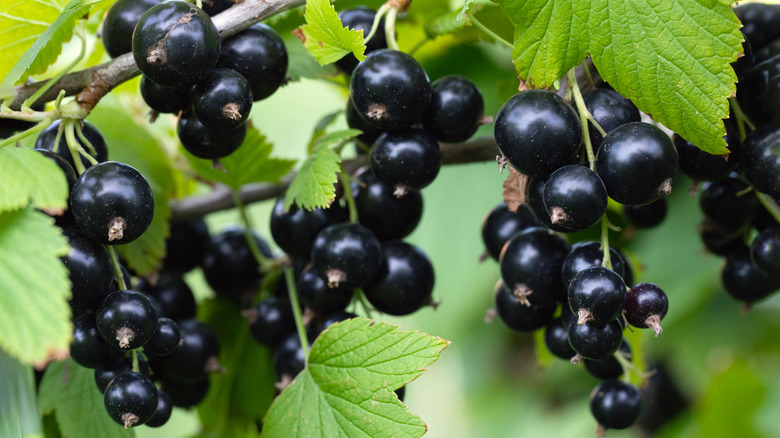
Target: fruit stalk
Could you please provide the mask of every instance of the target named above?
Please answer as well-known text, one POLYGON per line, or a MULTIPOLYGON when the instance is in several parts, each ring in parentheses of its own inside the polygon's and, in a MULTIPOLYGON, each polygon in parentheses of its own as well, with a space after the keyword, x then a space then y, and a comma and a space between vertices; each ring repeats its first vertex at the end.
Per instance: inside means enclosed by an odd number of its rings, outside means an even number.
POLYGON ((284 269, 285 280, 287 284, 288 294, 294 317, 296 328, 304 355, 305 367, 308 366, 309 348, 305 327, 302 320, 301 307, 299 302, 296 283, 293 268, 289 267, 284 269))

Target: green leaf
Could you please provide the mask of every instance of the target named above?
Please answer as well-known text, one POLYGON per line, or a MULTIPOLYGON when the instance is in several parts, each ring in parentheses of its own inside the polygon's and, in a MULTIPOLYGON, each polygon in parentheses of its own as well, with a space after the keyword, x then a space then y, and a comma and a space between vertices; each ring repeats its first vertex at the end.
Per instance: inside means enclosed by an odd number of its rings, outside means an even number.
POLYGON ((398 326, 382 322, 376 323, 364 318, 355 318, 331 326, 314 341, 307 366, 274 402, 265 419, 262 437, 421 437, 426 431, 426 426, 421 419, 410 412, 397 398, 393 391, 421 375, 425 367, 439 358, 440 352, 448 345, 447 341, 418 332, 401 331, 398 326))
POLYGON ((341 144, 356 137, 362 133, 362 131, 357 129, 346 129, 324 134, 312 139, 311 151, 323 146, 328 147, 341 144))
POLYGON ((0 349, 0 376, 3 376, 3 388, 0 392, 0 436, 9 437, 43 438, 43 428, 36 400, 36 391, 34 375, 32 366, 23 364, 0 349))
POLYGON ((4 175, 0 180, 0 211, 14 210, 27 206, 30 202, 39 209, 63 210, 67 207, 68 185, 64 174, 55 163, 38 152, 27 149, 14 147, 0 148, 0 175, 4 175))
POLYGON ((737 359, 725 370, 711 379, 709 387, 697 403, 695 409, 695 418, 701 432, 701 436, 737 436, 749 438, 764 436, 757 431, 755 418, 766 396, 767 390, 767 381, 758 375, 741 359, 737 359))
POLYGON ((360 61, 365 59, 364 51, 366 47, 363 42, 363 31, 344 27, 335 10, 328 0, 306 0, 305 24, 301 28, 304 38, 304 45, 310 54, 322 65, 331 64, 351 52, 360 61))
POLYGON ((232 154, 219 160, 224 170, 213 167, 213 161, 197 158, 185 151, 183 151, 197 173, 207 180, 221 182, 236 189, 247 183, 260 182, 277 182, 290 172, 296 160, 274 158, 270 157, 273 147, 266 137, 255 128, 249 127, 247 134, 241 146, 232 154))
POLYGON ((740 23, 729 6, 714 0, 596 0, 573 2, 558 0, 508 0, 499 3, 515 26, 514 62, 519 76, 534 87, 550 87, 589 53, 603 78, 621 94, 628 98, 657 121, 713 154, 728 153, 723 137, 725 130, 721 119, 728 117, 728 99, 735 91, 735 75, 730 65, 741 51, 740 23))
POLYGON ((241 310, 236 304, 218 299, 209 299, 199 304, 199 318, 214 329, 220 341, 221 350, 220 363, 228 372, 212 375, 210 389, 204 401, 198 405, 198 415, 201 421, 204 435, 231 437, 257 437, 257 423, 261 421, 270 406, 275 394, 273 364, 269 349, 256 342, 249 332, 247 320, 241 314, 241 310))
POLYGON ((4 78, 0 86, 0 97, 13 95, 13 86, 25 80, 31 75, 43 72, 50 65, 55 62, 61 52, 63 43, 71 39, 76 20, 84 16, 91 7, 82 0, 71 0, 63 10, 58 2, 50 0, 46 1, 19 1, 15 2, 3 1, 0 17, 0 33, 3 37, 0 50, 3 54, 3 63, 0 63, 0 77, 4 78))
POLYGON ((96 386, 94 379, 94 371, 77 365, 71 358, 64 361, 51 363, 47 368, 40 386, 39 395, 39 407, 43 414, 54 413, 63 437, 84 437, 123 438, 134 437, 136 432, 132 429, 125 429, 110 418, 105 410, 103 396, 96 386))
POLYGON ((308 154, 314 149, 317 144, 317 140, 318 140, 326 135, 328 127, 333 124, 333 123, 344 110, 340 110, 332 113, 327 114, 320 119, 317 123, 313 131, 308 147, 308 154))
POLYGON ((29 207, 11 212, 0 213, 0 283, 2 287, 0 298, 0 347, 23 362, 32 363, 44 361, 51 355, 57 355, 67 351, 71 337, 70 308, 66 300, 70 297, 70 286, 67 269, 58 257, 68 254, 69 246, 51 218, 29 207))
POLYGON ((288 210, 294 202, 301 207, 310 210, 317 208, 327 208, 335 197, 335 189, 334 184, 337 180, 337 174, 341 169, 341 157, 326 145, 316 147, 307 158, 286 191, 284 210, 288 210))

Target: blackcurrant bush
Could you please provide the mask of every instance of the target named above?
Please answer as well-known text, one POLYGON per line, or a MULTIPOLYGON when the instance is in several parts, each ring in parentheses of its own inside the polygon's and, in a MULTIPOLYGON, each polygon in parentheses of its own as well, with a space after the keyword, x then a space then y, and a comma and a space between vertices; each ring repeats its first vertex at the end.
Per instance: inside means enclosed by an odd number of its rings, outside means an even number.
POLYGON ((513 293, 505 287, 500 281, 496 288, 495 295, 495 307, 498 314, 501 319, 510 329, 520 332, 531 332, 543 327, 552 321, 557 304, 553 303, 546 303, 536 306, 529 306, 523 302, 517 299, 513 293))
MULTIPOLYGON (((351 29, 362 30, 364 39, 368 36, 375 18, 376 11, 366 6, 359 6, 352 8, 340 11, 338 15, 343 26, 351 29)), ((387 49, 386 35, 384 31, 385 27, 385 18, 381 18, 376 32, 366 44, 365 54, 381 49, 387 49)), ((358 64, 358 60, 350 53, 334 63, 343 72, 350 75, 358 64)))
POLYGON ((143 234, 151 224, 154 213, 154 198, 150 185, 140 172, 128 165, 122 163, 109 161, 92 166, 80 176, 70 195, 70 209, 79 228, 89 237, 98 242, 109 245, 123 244, 132 242, 143 234))
POLYGON ((104 395, 105 408, 112 420, 126 428, 133 427, 144 424, 154 416, 158 402, 158 391, 155 385, 148 377, 136 372, 129 371, 116 376, 106 389, 104 395))
POLYGON ((318 234, 313 243, 311 253, 311 260, 315 269, 323 279, 327 281, 329 287, 341 286, 347 288, 361 287, 373 278, 380 266, 382 259, 382 252, 379 242, 369 229, 359 224, 345 223, 332 225, 324 229, 318 234))
POLYGON ((418 248, 401 241, 382 242, 382 261, 374 277, 363 288, 366 298, 379 312, 395 315, 407 315, 430 303, 434 284, 434 269, 428 257, 418 248))
MULTIPOLYGON (((616 379, 623 375, 623 368, 619 360, 613 356, 598 360, 583 359, 583 364, 585 368, 590 374, 599 379, 605 380, 610 379, 616 379)), ((615 355, 620 354, 630 362, 632 358, 632 352, 627 339, 623 338, 622 342, 615 355)))
POLYGON ((623 211, 629 223, 635 227, 644 229, 653 228, 661 224, 666 217, 667 209, 667 203, 665 198, 661 198, 648 204, 632 206, 628 205, 624 207, 623 211))
POLYGON ((288 65, 288 54, 282 38, 270 27, 262 23, 258 23, 228 38, 223 41, 218 66, 235 70, 246 78, 250 84, 252 91, 252 96, 255 101, 265 99, 271 95, 285 82, 288 65))
POLYGON ((562 317, 551 320, 545 327, 545 335, 544 333, 545 344, 550 353, 559 358, 569 360, 577 354, 570 346, 568 338, 568 326, 569 322, 562 317))
POLYGON ((161 2, 158 0, 119 0, 110 7, 103 20, 102 35, 103 44, 107 53, 111 58, 115 58, 119 56, 132 51, 132 38, 135 27, 140 18, 146 11, 161 2))
POLYGON ((180 382, 172 380, 163 380, 161 384, 161 390, 168 394, 171 400, 172 405, 176 407, 186 408, 190 408, 195 406, 205 399, 210 389, 210 381, 208 377, 204 377, 199 380, 190 383, 180 382))
POLYGON ((618 320, 614 320, 606 324, 599 324, 594 322, 590 322, 583 324, 577 324, 574 319, 570 324, 568 333, 570 345, 581 356, 586 359, 597 360, 604 359, 616 352, 623 338, 622 332, 623 328, 621 324, 618 320))
POLYGON ((163 260, 163 269, 167 271, 182 274, 190 271, 200 265, 204 256, 207 243, 210 239, 208 228, 205 221, 201 218, 171 222, 170 234, 166 242, 166 254, 163 260))
POLYGON ((370 169, 366 169, 355 177, 353 187, 353 195, 360 223, 370 229, 379 240, 387 240, 400 239, 409 235, 417 226, 422 216, 423 208, 423 199, 421 193, 412 191, 401 197, 394 196, 395 188, 380 181, 370 169))
POLYGON ((311 247, 318 233, 328 226, 348 220, 348 212, 335 202, 327 209, 316 208, 311 210, 300 208, 293 204, 288 211, 284 211, 284 195, 275 202, 270 221, 270 231, 275 243, 286 253, 298 259, 307 260, 311 257, 311 247))
POLYGON ((606 212, 607 204, 607 191, 598 175, 587 167, 576 165, 566 165, 556 170, 548 177, 544 187, 543 198, 552 223, 570 232, 582 231, 596 224, 606 212))
POLYGON ((230 131, 235 129, 246 122, 252 107, 252 93, 250 85, 244 76, 234 70, 227 68, 218 68, 208 71, 194 88, 192 93, 193 113, 200 122, 208 128, 220 131, 230 131))
POLYGON ((482 239, 489 254, 493 259, 498 260, 500 255, 501 250, 508 240, 517 233, 527 228, 541 225, 535 218, 526 204, 520 205, 516 212, 509 211, 505 203, 501 203, 492 209, 485 217, 482 222, 482 239))
POLYGON ((86 313, 74 319, 73 324, 73 338, 70 347, 70 355, 73 360, 80 365, 87 368, 98 368, 108 366, 111 360, 115 358, 119 353, 105 342, 98 331, 95 315, 94 313, 86 313))
MULTIPOLYGON (((641 119, 639 111, 633 103, 615 91, 610 89, 600 88, 583 92, 583 99, 588 110, 592 115, 595 121, 607 133, 624 124, 632 122, 639 122, 641 119)), ((589 124, 589 133, 594 150, 597 150, 603 140, 601 133, 591 124, 589 124)))
POLYGON ((97 310, 97 325, 103 339, 113 347, 127 350, 141 347, 150 340, 155 331, 158 320, 158 316, 148 298, 143 293, 127 290, 118 290, 108 295, 97 310))
POLYGON ((244 140, 247 132, 247 125, 243 124, 235 129, 226 132, 209 128, 199 121, 192 111, 184 111, 179 118, 177 126, 177 135, 183 147, 190 153, 199 158, 215 160, 225 157, 231 154, 239 148, 244 140))
POLYGON ((751 245, 750 250, 751 258, 755 265, 766 273, 777 275, 780 271, 780 226, 774 226, 764 230, 756 236, 751 245))
POLYGON ((747 184, 737 178, 727 177, 705 184, 700 199, 700 208, 710 222, 724 232, 731 233, 748 226, 752 221, 759 207, 759 202, 757 197, 747 184))
POLYGON ((166 87, 156 83, 144 75, 140 82, 140 89, 141 95, 146 104, 153 110, 159 113, 169 113, 176 114, 190 107, 191 105, 190 88, 185 89, 166 87))
POLYGON ((780 140, 780 125, 772 124, 759 127, 748 135, 745 139, 742 146, 739 165, 745 177, 757 191, 768 194, 775 197, 780 196, 780 156, 776 151, 777 145, 780 140))
POLYGON ((292 310, 291 305, 288 301, 273 296, 262 300, 256 304, 252 310, 247 313, 249 321, 249 329, 254 338, 260 343, 265 345, 272 346, 278 343, 289 333, 295 331, 295 322, 292 310))
POLYGON ((650 283, 640 283, 630 288, 626 295, 624 310, 624 314, 627 322, 631 325, 638 328, 652 328, 655 332, 657 337, 662 331, 660 322, 665 316, 668 310, 668 298, 665 292, 657 285, 650 283))
POLYGON ((577 324, 581 325, 587 322, 594 322, 598 324, 605 324, 619 317, 626 301, 626 286, 622 278, 615 272, 603 267, 596 267, 583 270, 575 275, 568 287, 568 301, 571 311, 578 316, 577 324))
POLYGON ((132 40, 132 51, 136 64, 144 75, 161 85, 178 88, 185 88, 198 82, 205 73, 216 65, 220 52, 221 42, 218 30, 206 13, 193 4, 182 0, 174 0, 161 3, 151 8, 142 15, 135 28, 132 40))
POLYGON ((345 309, 351 301, 353 296, 353 290, 348 288, 341 287, 329 288, 326 281, 321 278, 313 269, 308 269, 303 272, 298 279, 297 284, 297 290, 302 305, 314 312, 321 315, 328 315, 345 309))
POLYGON ((494 132, 496 141, 503 155, 516 170, 526 175, 534 177, 546 177, 558 168, 570 162, 580 146, 582 133, 577 115, 571 107, 559 96, 551 92, 542 90, 527 90, 513 96, 501 108, 495 118, 494 132))
POLYGON ((429 185, 438 174, 441 166, 441 151, 438 143, 434 137, 424 129, 416 128, 409 128, 383 132, 379 135, 371 149, 369 161, 371 169, 378 179, 396 188, 396 196, 402 196, 409 190, 419 190, 429 185))
POLYGON ((66 238, 71 249, 61 260, 68 270, 71 287, 71 295, 70 304, 73 309, 86 309, 95 310, 109 293, 109 289, 114 273, 109 255, 105 248, 78 230, 66 230, 62 232, 66 238))
POLYGON ((431 86, 426 72, 413 57, 403 52, 387 49, 381 49, 368 54, 365 60, 355 67, 350 84, 350 95, 355 108, 360 115, 379 129, 395 129, 409 127, 420 119, 429 105, 431 97, 431 86))
MULTIPOLYGON (((59 143, 55 142, 61 124, 61 120, 56 120, 40 133, 35 142, 35 148, 53 151, 60 155, 70 164, 72 168, 76 168, 71 151, 68 146, 64 133, 61 134, 59 143)), ((108 160, 108 149, 104 138, 100 132, 90 123, 86 121, 82 121, 82 132, 84 136, 94 148, 95 154, 92 154, 90 148, 77 135, 77 141, 86 152, 91 154, 99 163, 108 160)), ((86 157, 80 157, 85 169, 93 165, 86 157)))
MULTIPOLYGON (((202 269, 207 282, 217 295, 239 302, 248 302, 255 293, 262 277, 259 264, 254 257, 246 240, 244 229, 235 227, 227 229, 213 236, 207 248, 203 261, 202 269)), ((273 255, 266 241, 251 231, 252 236, 263 254, 270 259, 273 255)))
POLYGON ((438 79, 431 84, 432 92, 431 102, 422 119, 424 127, 438 140, 442 142, 453 143, 467 141, 477 130, 482 121, 484 113, 484 103, 481 93, 474 83, 461 76, 449 75, 438 79))
POLYGON ((780 272, 766 273, 756 266, 751 259, 748 247, 744 246, 739 250, 733 251, 727 257, 721 273, 721 279, 727 293, 737 300, 750 304, 762 300, 780 288, 780 272))
POLYGON ((596 156, 596 170, 603 182, 610 197, 621 204, 638 205, 650 203, 671 192, 672 182, 678 171, 678 159, 676 150, 671 140, 662 130, 650 124, 638 122, 621 125, 606 136, 596 156))
POLYGON ((529 306, 538 306, 557 302, 565 299, 566 291, 560 276, 563 261, 570 249, 569 244, 559 236, 542 227, 528 228, 517 234, 508 241, 501 253, 500 262, 501 275, 505 285, 519 303, 529 306))
POLYGON ((171 319, 164 317, 158 318, 157 326, 154 333, 147 343, 143 347, 145 353, 160 356, 165 356, 172 353, 178 346, 182 339, 178 324, 171 319))
POLYGON ((283 380, 285 375, 291 379, 298 375, 305 368, 305 358, 298 333, 294 332, 288 334, 275 348, 273 354, 274 366, 277 377, 283 380))
POLYGON ((167 423, 172 413, 173 405, 170 396, 162 390, 158 390, 158 397, 156 410, 151 419, 144 424, 149 427, 160 427, 167 423))
POLYGON ((641 393, 637 387, 629 383, 613 379, 602 382, 594 389, 590 396, 590 408, 592 414, 601 427, 608 429, 624 429, 629 427, 639 419, 644 409, 644 400, 641 393))
POLYGON ((192 291, 180 276, 166 271, 162 271, 159 276, 155 285, 151 285, 148 281, 143 280, 138 284, 137 289, 144 293, 158 304, 160 311, 159 317, 166 317, 178 322, 179 321, 195 317, 196 311, 196 302, 192 291))
MULTIPOLYGON (((164 358, 167 379, 177 382, 195 384, 207 377, 207 373, 219 370, 218 358, 220 350, 220 344, 216 334, 210 326, 196 319, 191 319, 178 322, 182 339, 181 344, 169 355, 164 358)), ((174 398, 170 391, 166 391, 174 398)))
MULTIPOLYGON (((348 126, 352 129, 358 129, 362 131, 362 134, 358 135, 357 139, 369 148, 374 142, 379 135, 380 131, 360 116, 352 103, 351 99, 348 99, 345 111, 348 126)), ((358 151, 363 150, 359 148, 358 151)))

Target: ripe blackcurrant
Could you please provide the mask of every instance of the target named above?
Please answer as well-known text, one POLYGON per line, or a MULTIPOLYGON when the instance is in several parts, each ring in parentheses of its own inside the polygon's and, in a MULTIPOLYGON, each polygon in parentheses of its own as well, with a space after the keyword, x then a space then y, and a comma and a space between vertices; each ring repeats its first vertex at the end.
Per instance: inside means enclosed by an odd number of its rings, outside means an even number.
POLYGON ((113 420, 126 428, 133 427, 144 424, 154 416, 158 402, 158 390, 152 381, 147 377, 139 373, 130 371, 117 375, 108 386, 104 394, 104 400, 106 411, 113 420))
POLYGON ((314 268, 330 287, 342 286, 348 288, 361 287, 374 277, 382 261, 382 252, 379 242, 369 229, 359 224, 344 223, 332 225, 324 229, 318 234, 313 243, 311 253, 311 258, 314 268))
MULTIPOLYGON (((104 368, 96 368, 94 374, 94 379, 97 387, 100 393, 104 393, 107 387, 116 376, 125 372, 132 371, 133 361, 132 357, 121 355, 114 356, 112 361, 104 368)), ((143 355, 137 355, 139 373, 149 377, 151 376, 150 364, 145 360, 143 355)))
POLYGON ((252 89, 252 98, 256 101, 264 99, 271 95, 285 82, 288 65, 288 54, 282 38, 270 27, 262 23, 258 23, 228 38, 223 41, 218 66, 235 70, 247 79, 252 89))
POLYGON ((590 405, 591 413, 601 426, 607 429, 623 429, 627 428, 636 422, 642 414, 644 407, 644 401, 641 393, 637 387, 629 383, 617 380, 611 379, 603 382, 594 389, 590 397, 590 405))
POLYGON ((418 248, 401 241, 391 241, 382 243, 382 261, 374 277, 363 288, 367 299, 379 312, 395 315, 409 315, 430 302, 434 284, 434 269, 428 257, 418 248))
POLYGON ((568 302, 572 312, 578 316, 577 324, 583 324, 587 322, 594 322, 598 324, 605 324, 619 317, 626 300, 626 286, 622 278, 615 272, 603 267, 594 267, 582 271, 575 275, 568 288, 568 302))
POLYGON ((758 191, 775 197, 780 196, 780 156, 776 152, 777 145, 780 140, 780 125, 772 124, 759 127, 748 135, 742 145, 739 165, 745 177, 753 186, 758 191))
POLYGON ((297 290, 302 305, 314 312, 321 315, 328 315, 345 309, 351 301, 353 296, 353 290, 348 288, 342 287, 329 288, 326 281, 321 278, 313 269, 308 269, 303 272, 298 279, 297 284, 297 290))
MULTIPOLYGON (((585 241, 583 242, 578 242, 571 247, 571 251, 566 256, 563 262, 561 273, 562 279, 567 288, 572 280, 578 273, 587 269, 602 266, 603 252, 600 241, 585 241)), ((616 250, 610 247, 610 259, 612 266, 612 270, 622 277, 627 284, 629 284, 625 275, 626 264, 622 255, 616 250)))
POLYGON ((184 111, 179 118, 177 126, 177 135, 183 147, 190 153, 199 158, 215 160, 230 155, 240 147, 246 135, 247 129, 247 125, 243 124, 235 129, 226 132, 209 128, 199 121, 192 111, 184 111))
POLYGON ((704 185, 700 200, 700 208, 710 222, 724 232, 731 233, 747 226, 751 223, 759 207, 759 202, 755 193, 749 190, 749 185, 736 178, 728 177, 704 185))
MULTIPOLYGON (((588 110, 599 125, 607 133, 621 125, 632 122, 638 122, 641 120, 639 111, 636 106, 632 102, 613 90, 601 88, 583 92, 583 99, 588 110)), ((603 137, 599 131, 591 124, 589 124, 589 133, 594 150, 597 150, 601 144, 603 137)))
POLYGON ((584 230, 596 224, 606 212, 607 204, 607 191, 598 175, 587 167, 576 165, 568 165, 555 170, 547 179, 543 191, 544 202, 552 223, 568 231, 573 232, 584 230))
POLYGON ((73 309, 86 309, 95 310, 109 293, 109 289, 114 273, 109 255, 104 247, 86 236, 79 230, 66 230, 62 233, 66 238, 71 248, 67 255, 61 258, 68 270, 71 286, 71 295, 70 304, 73 309))
POLYGON ((627 219, 634 227, 646 229, 655 227, 661 224, 666 217, 667 209, 667 203, 665 198, 661 198, 651 203, 635 206, 625 206, 623 211, 627 219))
POLYGON ((102 28, 102 40, 106 51, 112 59, 119 56, 132 51, 132 36, 136 25, 140 18, 146 11, 161 2, 159 0, 119 0, 111 6, 105 16, 102 28))
POLYGON ((749 304, 762 300, 780 288, 780 272, 766 273, 756 266, 751 259, 749 249, 743 245, 741 249, 731 252, 726 258, 726 262, 722 270, 721 279, 727 293, 736 299, 749 304))
POLYGON ((177 348, 181 341, 181 333, 178 324, 171 319, 164 317, 158 318, 157 326, 153 335, 144 346, 144 353, 151 354, 158 356, 164 356, 172 353, 177 348))
POLYGON ((517 233, 527 228, 542 225, 535 218, 526 204, 520 205, 516 212, 509 211, 505 203, 501 203, 492 209, 485 217, 482 222, 482 239, 489 254, 493 259, 498 260, 500 255, 501 250, 508 240, 517 233))
POLYGON ((166 254, 163 260, 163 269, 167 271, 182 274, 190 271, 201 264, 207 244, 210 239, 208 228, 205 221, 201 218, 171 222, 170 234, 166 242, 166 254))
POLYGON ((270 221, 270 230, 275 243, 286 253, 298 259, 307 260, 311 257, 311 247, 318 233, 328 226, 348 220, 348 212, 335 202, 327 209, 316 208, 311 210, 303 209, 293 204, 288 211, 284 212, 284 195, 275 202, 270 221))
POLYGON ((565 232, 566 230, 557 225, 552 224, 550 216, 544 203, 544 188, 546 184, 547 178, 531 178, 528 184, 527 191, 526 204, 537 222, 546 227, 554 231, 565 232))
POLYGON ((235 129, 246 122, 252 107, 252 95, 251 86, 244 76, 234 70, 227 68, 217 68, 207 72, 194 88, 192 93, 193 113, 202 124, 211 129, 222 131, 230 131, 235 129))
POLYGON ((166 271, 162 271, 159 276, 155 285, 153 286, 147 281, 143 280, 138 284, 137 289, 153 299, 158 304, 160 311, 159 317, 166 317, 178 322, 185 319, 194 318, 196 313, 196 304, 194 296, 190 288, 178 274, 174 274, 166 271))
POLYGON ((149 427, 160 427, 167 423, 172 413, 173 404, 170 396, 162 390, 158 390, 158 397, 156 410, 151 419, 144 424, 149 427))
POLYGON ((570 162, 580 146, 582 133, 577 115, 571 107, 560 97, 552 92, 541 90, 528 90, 517 94, 504 103, 496 116, 494 130, 495 138, 499 148, 511 165, 521 173, 534 177, 546 177, 558 168, 570 162))
POLYGON ((128 165, 117 162, 104 162, 91 167, 81 175, 71 191, 70 202, 70 209, 78 226, 89 237, 98 242, 109 245, 130 243, 142 235, 151 224, 154 213, 154 198, 150 185, 140 172, 128 165))
POLYGON ((441 151, 438 143, 434 137, 424 129, 416 128, 409 128, 383 132, 377 139, 371 149, 369 161, 371 169, 378 179, 396 188, 396 196, 402 196, 409 190, 419 190, 429 185, 438 174, 441 166, 441 151))
POLYGON ((743 249, 746 245, 744 232, 741 230, 734 232, 727 232, 723 231, 717 226, 709 220, 705 218, 705 220, 700 227, 700 236, 708 252, 718 255, 725 256, 734 251, 743 249))
POLYGON ((61 169, 65 176, 68 186, 70 192, 77 179, 77 175, 73 167, 69 163, 61 154, 55 153, 50 150, 44 149, 33 149, 40 153, 55 163, 61 169))
POLYGON ((431 97, 431 86, 427 75, 424 70, 412 56, 396 50, 381 49, 371 53, 354 69, 350 85, 350 95, 355 108, 360 115, 379 129, 395 129, 409 127, 420 119, 429 105, 431 97))
POLYGON ((228 9, 233 6, 239 2, 232 0, 202 0, 202 6, 203 10, 210 16, 216 15, 228 9))
POLYGON ((764 230, 756 236, 750 247, 750 251, 751 258, 755 265, 766 273, 776 275, 780 270, 780 226, 774 226, 764 230))
MULTIPOLYGON (((347 9, 340 11, 338 15, 343 26, 352 29, 363 31, 363 37, 366 38, 370 31, 375 17, 376 11, 366 6, 358 6, 353 8, 347 9)), ((385 21, 384 17, 380 21, 377 30, 370 40, 366 44, 365 55, 378 50, 387 48, 386 35, 384 31, 385 27, 385 21)), ((350 53, 339 60, 334 64, 343 72, 350 75, 358 64, 358 60, 350 53)))
MULTIPOLYGON (((362 134, 358 135, 357 139, 361 142, 369 149, 381 132, 370 123, 363 119, 357 111, 352 103, 351 99, 348 99, 345 111, 348 125, 351 129, 358 129, 362 131, 362 134)), ((363 151, 362 147, 357 150, 363 151)))
MULTIPOLYGON (((169 355, 163 358, 165 365, 167 379, 178 382, 195 384, 205 378, 207 373, 220 369, 218 358, 220 350, 220 344, 216 334, 210 326, 196 319, 190 319, 179 322, 179 326, 182 339, 181 344, 169 355)), ((168 391, 172 398, 175 397, 168 391)))
POLYGON ((294 332, 288 334, 275 348, 273 354, 274 366, 277 377, 281 380, 286 376, 292 379, 305 368, 305 358, 301 344, 299 335, 294 332))
POLYGON ((554 303, 546 303, 536 306, 529 306, 523 302, 517 299, 513 293, 505 287, 500 281, 496 287, 495 296, 495 307, 498 314, 502 321, 512 330, 522 332, 529 332, 534 331, 545 326, 552 321, 557 305, 554 303))
MULTIPOLYGON (((696 181, 709 181, 718 179, 727 176, 730 170, 729 163, 736 162, 731 154, 727 160, 724 156, 713 155, 704 151, 697 146, 689 142, 677 134, 673 134, 673 142, 678 153, 680 170, 683 174, 696 181)), ((726 138, 729 148, 732 152, 739 140, 738 133, 730 132, 731 123, 726 123, 727 133, 726 138)))
MULTIPOLYGON (((202 269, 207 282, 217 295, 239 302, 250 301, 256 291, 258 283, 262 277, 259 264, 252 254, 245 237, 244 230, 236 227, 227 229, 213 236, 207 248, 203 261, 202 269)), ((266 241, 253 232, 250 232, 260 250, 266 257, 271 258, 273 255, 266 241)))
POLYGON ((142 293, 128 290, 120 290, 110 293, 97 310, 97 325, 101 335, 106 342, 115 347, 127 350, 141 347, 150 340, 155 331, 158 320, 158 316, 149 299, 142 293))
POLYGON ((650 283, 640 283, 630 288, 626 295, 624 310, 624 314, 627 322, 631 325, 638 328, 652 328, 658 337, 662 331, 660 323, 668 311, 668 299, 665 292, 657 285, 650 283))
POLYGON ((482 120, 484 113, 484 103, 481 93, 474 83, 461 76, 449 75, 438 79, 431 84, 432 92, 431 102, 422 119, 424 127, 438 140, 442 142, 453 143, 466 141, 476 132, 482 120))
POLYGON ((168 394, 171 400, 172 405, 176 407, 189 408, 193 407, 203 401, 208 393, 210 388, 210 378, 204 377, 194 382, 188 383, 166 379, 161 382, 161 390, 168 394))
POLYGON ((570 346, 568 338, 568 327, 569 321, 562 317, 554 319, 546 325, 544 337, 546 346, 550 353, 559 358, 569 360, 577 354, 570 346))
MULTIPOLYGON (((64 133, 60 137, 59 143, 55 144, 58 131, 61 124, 61 120, 56 120, 39 134, 35 143, 35 148, 44 149, 54 151, 60 155, 75 169, 76 167, 64 133)), ((86 152, 90 153, 99 163, 108 160, 108 149, 104 138, 100 132, 90 123, 86 121, 82 121, 82 132, 84 136, 94 148, 95 154, 92 154, 90 148, 77 137, 77 141, 86 152)), ((80 157, 85 169, 93 165, 84 157, 80 157)))
MULTIPOLYGON (((596 360, 584 359, 583 364, 586 370, 595 377, 603 380, 612 379, 616 379, 623 375, 624 371, 620 361, 613 355, 604 359, 596 360)), ((623 338, 622 342, 615 355, 620 354, 626 359, 631 361, 632 357, 632 352, 627 339, 623 338)))
POLYGON ((573 318, 568 331, 570 346, 581 356, 586 359, 597 360, 607 358, 617 351, 623 337, 622 332, 623 328, 621 324, 617 319, 605 324, 599 324, 594 322, 590 322, 583 324, 577 324, 573 318))
POLYGON ((95 314, 91 313, 86 313, 74 319, 73 324, 73 338, 70 347, 70 355, 76 363, 87 368, 98 368, 108 366, 111 360, 115 358, 118 354, 117 350, 111 348, 102 338, 98 330, 96 321, 95 314))
POLYGON ((260 343, 265 345, 272 346, 281 341, 284 336, 291 332, 295 331, 295 323, 292 310, 291 305, 288 301, 273 296, 259 301, 250 312, 247 312, 249 321, 249 329, 254 338, 260 343))
POLYGON ((191 90, 188 88, 185 89, 166 87, 156 83, 147 77, 143 76, 140 83, 140 89, 141 95, 147 105, 153 110, 159 113, 169 113, 176 114, 190 107, 191 103, 191 90))
POLYGON ((353 193, 360 223, 370 229, 379 240, 387 240, 400 239, 409 235, 417 226, 422 216, 423 208, 423 199, 421 193, 412 191, 401 197, 394 196, 395 188, 380 181, 370 169, 366 169, 354 178, 353 193))

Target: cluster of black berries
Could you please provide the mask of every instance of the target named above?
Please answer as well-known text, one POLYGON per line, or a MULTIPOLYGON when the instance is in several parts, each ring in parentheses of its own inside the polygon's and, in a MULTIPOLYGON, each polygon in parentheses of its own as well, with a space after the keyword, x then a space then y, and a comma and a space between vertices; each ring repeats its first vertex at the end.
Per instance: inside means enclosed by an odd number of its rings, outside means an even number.
POLYGON ((154 112, 179 114, 177 133, 184 148, 197 157, 216 160, 232 153, 240 146, 246 134, 246 122, 254 102, 267 98, 285 81, 288 62, 288 55, 281 37, 270 27, 259 23, 222 41, 218 31, 208 15, 220 12, 231 5, 226 2, 212 2, 205 11, 186 1, 179 0, 160 3, 155 0, 119 0, 107 13, 103 29, 103 39, 107 52, 114 57, 132 51, 136 63, 144 75, 141 82, 141 95, 154 112))

